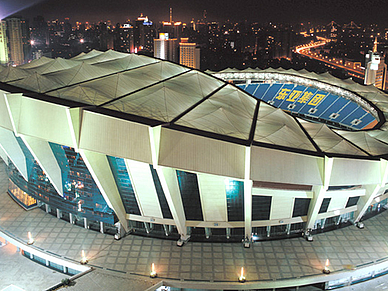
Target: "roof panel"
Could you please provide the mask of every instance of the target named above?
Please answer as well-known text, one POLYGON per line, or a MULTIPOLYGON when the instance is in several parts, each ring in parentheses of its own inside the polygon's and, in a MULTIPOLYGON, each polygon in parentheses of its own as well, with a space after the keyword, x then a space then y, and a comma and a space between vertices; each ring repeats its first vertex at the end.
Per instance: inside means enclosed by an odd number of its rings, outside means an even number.
POLYGON ((388 154, 388 148, 387 144, 383 143, 372 137, 367 133, 369 132, 361 131, 356 132, 342 131, 335 131, 340 135, 364 150, 365 151, 371 155, 383 155, 388 154))
POLYGON ((194 95, 192 91, 182 92, 181 88, 176 86, 177 81, 174 80, 175 84, 172 82, 165 82, 159 83, 142 90, 119 99, 103 106, 103 107, 124 112, 162 121, 168 122, 203 98, 201 95, 194 95))
POLYGON ((73 60, 84 60, 97 57, 98 56, 102 54, 103 54, 103 52, 93 49, 93 50, 87 53, 85 53, 83 52, 76 56, 70 59, 73 60))
POLYGON ((201 130, 243 139, 248 139, 251 127, 257 100, 251 97, 231 85, 227 85, 179 119, 176 123, 177 124, 201 130))
POLYGON ((29 90, 34 92, 38 92, 40 93, 45 92, 52 89, 52 88, 56 88, 64 85, 63 83, 59 83, 55 80, 48 79, 48 78, 37 73, 35 73, 25 78, 11 82, 9 82, 9 84, 15 86, 29 90))
POLYGON ((125 57, 122 57, 118 59, 114 59, 99 63, 93 64, 93 66, 96 66, 103 69, 114 70, 118 72, 119 71, 131 70, 131 69, 143 66, 154 63, 160 62, 161 61, 151 58, 146 58, 138 56, 134 54, 126 54, 125 57))
POLYGON ((26 71, 18 67, 16 67, 8 66, 0 72, 0 82, 5 82, 5 83, 21 79, 25 78, 31 75, 32 73, 26 71))
POLYGON ((85 63, 92 64, 100 63, 113 60, 117 60, 125 57, 129 55, 128 54, 111 50, 109 50, 100 54, 97 54, 89 58, 87 58, 83 59, 85 63))
POLYGON ((300 149, 314 151, 316 150, 295 119, 280 109, 275 108, 261 101, 259 110, 257 123, 254 137, 254 141, 267 143, 300 149))
POLYGON ((301 123, 310 136, 322 151, 327 153, 331 153, 349 155, 357 155, 366 156, 366 153, 365 153, 345 140, 335 133, 325 124, 313 123, 301 120, 301 123))

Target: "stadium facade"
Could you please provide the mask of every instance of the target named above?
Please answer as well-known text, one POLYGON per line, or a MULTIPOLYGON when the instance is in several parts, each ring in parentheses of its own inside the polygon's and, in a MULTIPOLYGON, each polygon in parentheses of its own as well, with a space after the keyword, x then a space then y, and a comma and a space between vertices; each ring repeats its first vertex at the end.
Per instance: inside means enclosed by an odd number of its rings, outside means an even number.
POLYGON ((104 232, 116 233, 117 239, 129 231, 143 235, 176 239, 180 244, 186 240, 247 241, 304 234, 333 227, 343 223, 359 223, 362 218, 383 208, 387 203, 388 147, 388 133, 385 119, 388 99, 386 94, 372 86, 363 86, 348 80, 339 80, 329 75, 289 70, 231 70, 205 73, 162 60, 132 54, 92 51, 67 60, 43 58, 18 67, 4 67, 0 72, 0 155, 7 165, 9 180, 9 194, 27 210, 37 206, 67 221, 104 232))

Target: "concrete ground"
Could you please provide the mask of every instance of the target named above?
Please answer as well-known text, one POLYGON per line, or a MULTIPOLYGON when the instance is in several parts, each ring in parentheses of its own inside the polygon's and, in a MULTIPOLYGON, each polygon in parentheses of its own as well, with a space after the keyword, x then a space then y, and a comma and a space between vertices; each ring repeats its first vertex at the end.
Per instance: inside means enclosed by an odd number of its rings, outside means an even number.
POLYGON ((30 291, 43 290, 48 288, 59 282, 64 278, 69 277, 64 274, 50 269, 44 266, 42 266, 24 257, 17 251, 15 246, 9 244, 4 246, 0 247, 0 290, 12 284, 17 286, 26 291, 30 291))
MULTIPOLYGON (((326 258, 330 259, 332 272, 377 260, 388 256, 388 211, 366 221, 364 229, 359 229, 354 226, 316 235, 312 243, 300 238, 279 240, 254 243, 251 248, 245 249, 240 243, 203 243, 189 242, 182 248, 177 247, 175 241, 148 238, 130 235, 118 241, 111 236, 73 225, 50 215, 39 209, 25 211, 12 200, 7 193, 8 181, 4 164, 0 162, 0 227, 22 240, 27 240, 27 232, 31 231, 35 239, 35 246, 51 252, 70 260, 78 262, 81 256, 81 250, 85 250, 90 265, 97 269, 81 278, 68 290, 144 290, 156 283, 158 279, 149 279, 151 264, 155 263, 159 278, 170 278, 174 279, 235 282, 242 266, 246 271, 246 277, 248 281, 273 280, 321 274, 326 258)), ((30 290, 42 290, 58 282, 67 276, 30 261, 13 250, 11 246, 0 247, 0 290, 11 284, 30 290)), ((386 278, 379 278, 383 284, 386 278)), ((352 290, 366 290, 364 289, 348 289, 352 290)))

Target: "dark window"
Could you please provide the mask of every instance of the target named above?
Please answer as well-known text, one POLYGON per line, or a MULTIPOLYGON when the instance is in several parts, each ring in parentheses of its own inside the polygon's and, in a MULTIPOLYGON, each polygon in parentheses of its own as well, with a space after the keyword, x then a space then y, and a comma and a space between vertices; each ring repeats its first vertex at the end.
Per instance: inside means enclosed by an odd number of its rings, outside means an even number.
POLYGON ((343 190, 345 190, 351 188, 356 187, 356 185, 345 185, 343 186, 330 186, 328 187, 328 191, 343 190))
POLYGON ((185 172, 177 170, 177 176, 180 190, 182 199, 183 206, 185 211, 185 215, 187 220, 191 220, 202 221, 203 219, 199 190, 198 186, 197 175, 193 173, 185 172))
POLYGON ((319 213, 323 213, 327 212, 331 199, 332 198, 324 198, 321 205, 319 212, 319 213))
POLYGON ((115 181, 125 209, 127 214, 132 214, 141 215, 141 214, 136 198, 135 194, 125 163, 124 159, 110 156, 107 156, 115 181))
POLYGON ((165 194, 161 185, 157 172, 153 167, 151 164, 150 167, 154 183, 156 191, 158 196, 158 200, 162 211, 163 217, 163 218, 167 218, 171 219, 173 218, 166 199, 165 194))
POLYGON ((356 197, 349 197, 348 201, 346 205, 346 208, 349 207, 357 205, 358 201, 360 197, 358 196, 354 196, 356 197))
POLYGON ((292 217, 296 217, 303 216, 307 215, 309 207, 310 201, 312 199, 308 198, 295 198, 293 213, 292 217))
POLYGON ((271 204, 272 197, 270 196, 263 196, 253 195, 252 198, 252 220, 269 220, 270 216, 271 204))

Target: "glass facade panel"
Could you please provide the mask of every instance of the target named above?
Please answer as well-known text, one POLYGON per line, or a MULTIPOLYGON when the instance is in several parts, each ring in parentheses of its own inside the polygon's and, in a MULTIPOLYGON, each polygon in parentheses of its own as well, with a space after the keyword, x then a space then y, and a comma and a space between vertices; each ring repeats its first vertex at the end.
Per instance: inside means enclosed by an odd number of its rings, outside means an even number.
POLYGON ((333 216, 335 217, 330 217, 326 219, 325 224, 325 228, 330 228, 337 225, 340 218, 340 216, 333 216))
POLYGON ((59 264, 57 264, 53 262, 50 261, 49 263, 49 267, 53 269, 58 271, 63 272, 63 266, 59 264))
POLYGON ((306 223, 305 222, 301 222, 299 223, 295 223, 291 224, 290 229, 290 233, 299 233, 304 231, 306 226, 306 223))
POLYGON ((276 226, 271 226, 270 235, 271 237, 276 236, 282 236, 287 234, 287 225, 274 225, 276 226))
POLYGON ((110 166, 116 182, 116 184, 126 211, 126 213, 130 214, 141 215, 141 213, 137 202, 135 193, 128 173, 125 163, 124 159, 110 156, 107 156, 110 166))
POLYGON ((56 207, 65 212, 75 214, 80 217, 85 217, 92 221, 102 221, 110 224, 114 224, 115 216, 112 210, 107 205, 99 190, 79 154, 75 152, 72 148, 50 143, 50 146, 56 158, 61 170, 63 191, 64 197, 59 195, 38 163, 34 160, 32 155, 21 139, 17 138, 19 144, 25 156, 27 165, 28 181, 25 180, 10 160, 7 171, 10 181, 10 186, 9 191, 13 192, 17 191, 25 193, 34 199, 39 200, 51 206, 55 212, 56 207))
POLYGON ((202 206, 201 207, 200 195, 198 186, 197 175, 192 173, 176 170, 180 190, 181 194, 182 201, 185 212, 186 219, 189 220, 199 221, 203 221, 202 206))
POLYGON ((225 181, 226 191, 227 205, 228 217, 228 221, 244 221, 244 182, 240 181, 226 179, 225 181))
POLYGON ((10 180, 9 181, 8 192, 17 203, 21 205, 23 208, 28 210, 37 206, 37 200, 29 195, 18 187, 10 180))
POLYGON ((253 235, 252 238, 254 240, 261 240, 267 238, 267 227, 265 226, 261 226, 263 227, 253 227, 252 230, 253 235))

